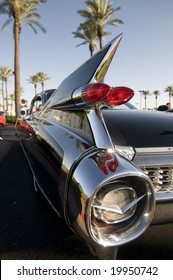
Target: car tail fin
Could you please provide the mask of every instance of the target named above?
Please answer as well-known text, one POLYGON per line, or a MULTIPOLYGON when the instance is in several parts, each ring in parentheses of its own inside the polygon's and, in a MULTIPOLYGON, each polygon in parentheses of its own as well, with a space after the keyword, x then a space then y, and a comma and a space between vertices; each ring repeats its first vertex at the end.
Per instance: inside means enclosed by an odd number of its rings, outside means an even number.
POLYGON ((102 49, 98 52, 92 57, 83 64, 63 81, 60 85, 55 91, 50 99, 49 98, 48 105, 49 107, 56 106, 60 107, 61 106, 66 106, 68 109, 68 105, 69 103, 71 108, 72 104, 72 95, 73 91, 77 89, 92 83, 99 83, 103 82, 105 76, 110 64, 117 49, 122 38, 122 34, 121 34, 111 41, 102 49))

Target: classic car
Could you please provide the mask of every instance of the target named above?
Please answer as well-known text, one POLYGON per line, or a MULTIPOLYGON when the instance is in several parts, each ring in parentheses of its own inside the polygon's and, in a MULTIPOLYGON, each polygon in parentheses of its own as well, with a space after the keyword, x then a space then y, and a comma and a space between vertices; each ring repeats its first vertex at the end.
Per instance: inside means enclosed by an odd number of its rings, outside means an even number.
POLYGON ((6 119, 5 112, 4 111, 0 111, 0 124, 2 125, 6 125, 6 119))
POLYGON ((105 76, 113 57, 122 38, 122 34, 120 34, 95 55, 83 64, 62 82, 43 106, 39 112, 31 114, 20 122, 18 132, 23 150, 29 162, 33 175, 34 188, 37 192, 41 192, 46 198, 58 215, 63 218, 69 227, 84 240, 94 254, 101 259, 116 259, 119 246, 123 245, 137 238, 145 232, 150 225, 169 223, 173 221, 173 130, 172 117, 168 114, 129 109, 124 111, 123 106, 129 107, 128 102, 134 94, 133 90, 124 86, 110 86, 104 82, 105 76))

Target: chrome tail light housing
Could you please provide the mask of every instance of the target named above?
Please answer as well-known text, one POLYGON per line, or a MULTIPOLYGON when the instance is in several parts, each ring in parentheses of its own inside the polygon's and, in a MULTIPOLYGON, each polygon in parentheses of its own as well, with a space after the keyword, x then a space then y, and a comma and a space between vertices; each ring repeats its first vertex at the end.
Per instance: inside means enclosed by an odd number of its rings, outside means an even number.
POLYGON ((94 194, 90 202, 87 223, 90 234, 95 241, 97 243, 104 246, 118 246, 126 243, 140 236, 144 232, 151 222, 154 212, 154 208, 155 204, 154 199, 154 194, 152 186, 148 179, 142 176, 126 176, 118 179, 99 188, 94 194))
POLYGON ((68 207, 65 216, 68 223, 71 228, 80 235, 82 234, 84 239, 90 244, 94 246, 98 245, 102 247, 110 247, 123 245, 137 238, 147 229, 151 222, 154 214, 155 206, 155 193, 153 185, 149 177, 132 163, 117 153, 111 153, 105 150, 97 150, 83 158, 77 166, 77 167, 71 175, 72 180, 69 182, 67 194, 67 203, 68 207), (75 199, 77 193, 80 198, 80 202, 75 199))

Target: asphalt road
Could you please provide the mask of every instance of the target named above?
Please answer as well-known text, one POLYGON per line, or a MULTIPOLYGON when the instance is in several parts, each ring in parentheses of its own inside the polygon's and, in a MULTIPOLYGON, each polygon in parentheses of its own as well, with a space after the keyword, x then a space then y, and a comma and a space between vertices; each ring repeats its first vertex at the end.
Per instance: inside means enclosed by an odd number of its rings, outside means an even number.
MULTIPOLYGON (((46 260, 55 260, 59 259, 63 260, 76 259, 80 259, 84 260, 91 259, 96 259, 82 241, 68 229, 66 225, 58 218, 46 202, 42 199, 38 199, 34 191, 31 172, 26 159, 21 148, 19 140, 15 135, 16 130, 12 127, 0 128, 0 227, 0 259, 7 260, 25 260, 39 259, 46 260)), ((119 249, 117 258, 122 260, 129 259, 137 259, 141 260, 146 259, 173 259, 173 224, 169 225, 157 226, 152 227, 141 237, 137 240, 119 249)))

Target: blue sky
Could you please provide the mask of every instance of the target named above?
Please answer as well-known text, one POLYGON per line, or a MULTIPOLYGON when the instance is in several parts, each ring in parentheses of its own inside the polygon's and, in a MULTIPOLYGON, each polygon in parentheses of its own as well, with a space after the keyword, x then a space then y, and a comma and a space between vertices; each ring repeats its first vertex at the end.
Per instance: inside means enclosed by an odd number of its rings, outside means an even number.
MULTIPOLYGON (((121 10, 114 14, 114 17, 123 20, 124 24, 119 27, 113 27, 107 26, 105 30, 111 32, 111 35, 105 37, 104 45, 120 33, 123 33, 123 38, 106 76, 105 82, 112 86, 117 86, 122 85, 132 87, 135 91, 135 96, 132 100, 133 104, 140 108, 140 90, 148 90, 152 93, 155 90, 160 90, 161 94, 158 99, 158 105, 168 102, 168 93, 163 92, 166 87, 173 84, 173 37, 172 33, 173 23, 173 0, 113 0, 112 5, 116 7, 120 6, 121 10)), ((41 16, 40 22, 46 27, 48 33, 44 34, 39 29, 37 35, 27 26, 23 26, 21 37, 21 85, 24 90, 22 97, 30 101, 34 94, 34 90, 33 85, 28 83, 27 79, 39 71, 47 72, 50 78, 45 84, 45 88, 57 88, 61 81, 69 75, 74 70, 89 58, 89 54, 88 45, 76 47, 82 40, 74 38, 72 32, 76 30, 79 25, 83 20, 81 16, 77 14, 77 10, 86 8, 84 0, 48 0, 48 3, 40 5, 39 12, 41 16)), ((12 32, 12 25, 8 25, 0 34, 0 65, 9 67, 13 69, 13 56, 14 48, 12 32)), ((147 107, 151 108, 155 106, 154 94, 147 97, 147 107)), ((9 94, 14 92, 14 82, 12 77, 8 83, 9 94)), ((1 28, 7 17, 0 15, 0 26, 1 28)), ((41 86, 38 86, 38 92, 41 91, 41 86)), ((144 100, 142 100, 142 107, 144 107, 144 100)))

